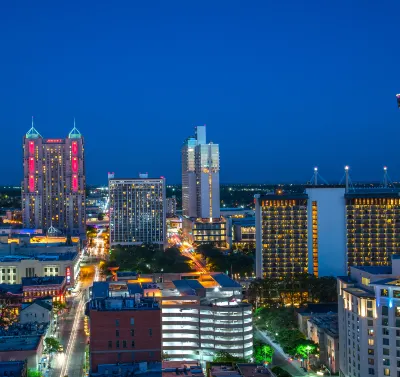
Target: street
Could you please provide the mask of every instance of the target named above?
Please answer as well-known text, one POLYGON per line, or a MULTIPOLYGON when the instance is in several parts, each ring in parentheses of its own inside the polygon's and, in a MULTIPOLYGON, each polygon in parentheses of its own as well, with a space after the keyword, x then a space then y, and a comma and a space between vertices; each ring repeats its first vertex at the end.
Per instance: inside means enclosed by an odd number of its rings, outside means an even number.
POLYGON ((281 348, 276 343, 272 342, 270 338, 263 332, 259 330, 255 327, 256 332, 256 336, 260 338, 260 339, 274 348, 274 353, 272 361, 272 366, 279 366, 284 369, 294 377, 310 376, 311 377, 318 376, 312 372, 307 372, 303 371, 300 367, 300 363, 296 360, 289 361, 287 355, 285 355, 281 348))
POLYGON ((58 338, 65 351, 57 354, 53 358, 50 377, 82 377, 84 365, 85 349, 88 339, 84 332, 84 311, 87 298, 85 291, 91 286, 95 277, 97 268, 94 266, 86 266, 85 271, 88 271, 84 274, 81 274, 81 278, 75 290, 77 294, 67 299, 68 307, 70 308, 69 312, 65 313, 58 319, 59 325, 58 338))

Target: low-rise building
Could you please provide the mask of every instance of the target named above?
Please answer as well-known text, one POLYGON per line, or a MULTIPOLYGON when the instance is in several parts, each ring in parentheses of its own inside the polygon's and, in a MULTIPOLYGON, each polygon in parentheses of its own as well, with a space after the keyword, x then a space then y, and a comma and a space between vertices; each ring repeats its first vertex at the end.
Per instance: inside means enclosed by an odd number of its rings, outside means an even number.
POLYGON ((305 335, 307 336, 307 324, 309 319, 314 318, 320 316, 324 316, 328 314, 333 314, 338 312, 338 303, 324 304, 313 304, 309 303, 306 307, 303 307, 296 310, 299 330, 305 335))
POLYGON ((208 377, 253 377, 262 375, 268 377, 275 377, 275 374, 271 370, 267 368, 262 365, 253 363, 208 363, 208 377))
MULTIPOLYGON (((80 255, 76 252, 66 252, 64 253, 42 253, 31 256, 27 255, 15 254, 0 256, 0 283, 11 284, 20 284, 23 278, 55 276, 65 276, 67 285, 74 285, 80 271, 80 255)), ((41 248, 42 252, 46 248, 41 248)))
POLYGON ((51 324, 52 322, 52 305, 50 300, 35 299, 36 300, 27 304, 23 304, 20 313, 20 323, 25 323, 40 322, 51 324))
POLYGON ((0 362, 7 362, 17 360, 27 360, 27 368, 39 369, 41 357, 43 352, 43 335, 22 335, 20 336, 2 336, 0 344, 0 362))
POLYGON ((22 286, 23 292, 24 302, 29 302, 33 301, 38 298, 51 297, 54 301, 58 301, 62 302, 65 300, 66 284, 66 276, 48 276, 46 277, 30 277, 22 278, 22 286))
POLYGON ((319 361, 326 367, 327 367, 331 374, 339 372, 339 343, 338 320, 338 314, 328 314, 326 315, 318 316, 310 318, 307 322, 308 325, 307 338, 315 342, 319 347, 319 361))
POLYGON ((136 284, 121 282, 95 282, 90 291, 90 299, 87 312, 90 319, 90 364, 92 373, 97 373, 100 365, 161 361, 161 323, 160 319, 161 313, 158 302, 152 297, 143 297, 141 287, 136 284))
POLYGON ((24 377, 27 377, 27 362, 26 360, 23 360, 19 361, 8 361, 0 362, 0 376, 24 377))

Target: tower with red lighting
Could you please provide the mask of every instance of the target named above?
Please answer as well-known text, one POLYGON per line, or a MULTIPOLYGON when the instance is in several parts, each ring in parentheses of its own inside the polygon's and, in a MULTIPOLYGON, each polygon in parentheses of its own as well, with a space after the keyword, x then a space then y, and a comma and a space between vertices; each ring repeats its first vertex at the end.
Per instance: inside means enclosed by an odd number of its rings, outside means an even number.
POLYGON ((23 158, 24 178, 22 184, 22 201, 23 223, 24 227, 41 229, 46 232, 51 226, 65 235, 79 236, 85 233, 85 177, 84 140, 81 134, 77 129, 74 121, 74 126, 66 139, 47 139, 42 137, 34 127, 32 121, 32 126, 23 139, 23 158))

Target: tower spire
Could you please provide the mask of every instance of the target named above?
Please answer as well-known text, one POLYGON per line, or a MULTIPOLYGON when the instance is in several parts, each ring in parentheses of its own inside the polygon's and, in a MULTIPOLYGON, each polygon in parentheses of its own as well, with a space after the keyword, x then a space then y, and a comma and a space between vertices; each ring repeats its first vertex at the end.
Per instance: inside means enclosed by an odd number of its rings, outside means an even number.
POLYGON ((78 129, 77 130, 76 125, 75 116, 73 119, 74 126, 72 130, 70 132, 68 136, 70 138, 81 138, 82 136, 78 129))
POLYGON ((34 117, 32 116, 31 124, 31 128, 29 130, 26 134, 26 138, 36 138, 41 137, 41 136, 38 131, 34 128, 34 117))

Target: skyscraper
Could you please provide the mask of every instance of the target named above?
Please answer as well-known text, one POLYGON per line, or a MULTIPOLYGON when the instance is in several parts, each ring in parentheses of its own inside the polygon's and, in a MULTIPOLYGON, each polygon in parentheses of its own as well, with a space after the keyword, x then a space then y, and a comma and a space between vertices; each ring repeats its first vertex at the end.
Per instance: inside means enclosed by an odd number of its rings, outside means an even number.
POLYGON ((195 136, 187 138, 182 147, 182 204, 183 214, 185 218, 183 226, 185 233, 191 236, 196 243, 214 243, 219 246, 226 246, 226 225, 224 220, 220 215, 220 199, 219 176, 220 165, 219 158, 219 144, 206 143, 206 126, 197 126, 195 129, 195 136))
POLYGON ((140 245, 144 243, 151 244, 157 244, 164 248, 166 237, 166 187, 164 178, 153 179, 149 178, 125 179, 111 178, 109 182, 110 210, 110 245, 140 245))
POLYGON ((34 127, 32 121, 32 127, 23 138, 23 162, 24 176, 22 184, 22 202, 23 226, 29 228, 39 228, 46 232, 55 229, 67 235, 81 235, 85 233, 85 191, 86 187, 85 176, 84 139, 75 126, 65 139, 47 139, 42 137, 34 127))

